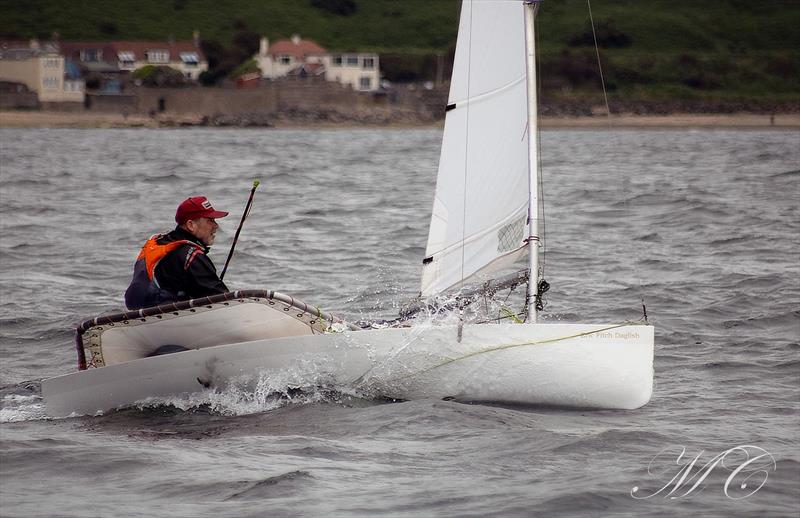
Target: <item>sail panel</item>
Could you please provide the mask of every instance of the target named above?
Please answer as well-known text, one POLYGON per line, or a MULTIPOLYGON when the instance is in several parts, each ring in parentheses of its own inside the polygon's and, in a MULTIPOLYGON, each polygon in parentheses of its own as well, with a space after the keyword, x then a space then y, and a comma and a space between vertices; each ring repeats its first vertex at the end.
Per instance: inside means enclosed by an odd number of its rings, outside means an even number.
POLYGON ((526 103, 524 10, 521 0, 464 0, 462 7, 454 66, 442 144, 431 224, 423 269, 421 293, 427 297, 458 285, 480 271, 484 273, 503 261, 498 260, 523 247, 527 235, 528 189, 528 140, 526 103))

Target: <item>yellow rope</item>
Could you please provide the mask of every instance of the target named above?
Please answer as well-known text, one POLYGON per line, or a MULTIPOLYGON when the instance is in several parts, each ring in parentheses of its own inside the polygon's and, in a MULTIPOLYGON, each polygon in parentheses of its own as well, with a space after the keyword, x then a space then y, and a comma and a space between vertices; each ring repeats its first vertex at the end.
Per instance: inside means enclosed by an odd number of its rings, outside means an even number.
POLYGON ((627 322, 603 328, 563 337, 554 338, 538 341, 527 342, 515 344, 503 344, 474 352, 457 358, 449 358, 441 363, 419 371, 387 380, 387 382, 393 382, 424 374, 438 368, 460 360, 467 359, 485 353, 525 346, 536 345, 543 345, 580 337, 611 330, 630 325, 640 325, 635 322, 627 322))

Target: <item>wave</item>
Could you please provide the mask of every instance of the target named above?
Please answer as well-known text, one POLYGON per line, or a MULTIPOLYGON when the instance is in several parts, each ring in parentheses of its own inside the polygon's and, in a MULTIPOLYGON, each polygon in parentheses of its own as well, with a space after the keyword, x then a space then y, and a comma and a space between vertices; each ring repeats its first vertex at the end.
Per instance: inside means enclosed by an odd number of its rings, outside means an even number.
POLYGON ((787 177, 789 178, 800 177, 800 170, 793 170, 789 171, 777 173, 770 175, 770 178, 782 178, 787 177))
MULTIPOLYGON (((563 444, 551 450, 555 453, 573 454, 579 451, 587 450, 590 451, 599 451, 610 444, 629 444, 644 445, 655 445, 668 444, 673 438, 669 436, 648 430, 638 431, 628 431, 620 429, 615 429, 611 430, 605 430, 595 434, 582 436, 567 444, 563 444)), ((606 414, 613 414, 618 412, 605 411, 606 414)))
POLYGON ((160 176, 148 176, 142 179, 144 183, 154 183, 158 184, 165 183, 174 183, 182 180, 182 177, 180 175, 173 173, 160 176))
POLYGON ((717 246, 739 244, 746 243, 754 240, 758 238, 758 236, 751 235, 747 236, 736 236, 709 241, 708 246, 717 246))
POLYGON ((639 236, 632 238, 637 241, 648 242, 662 242, 662 239, 659 233, 654 232, 641 236, 639 236))
POLYGON ((717 361, 715 362, 708 362, 698 366, 698 368, 705 370, 719 370, 734 369, 738 370, 747 369, 751 368, 753 366, 750 362, 730 361, 717 361))
POLYGON ((262 500, 266 498, 270 498, 276 489, 276 486, 282 486, 278 489, 283 491, 283 487, 288 485, 294 488, 301 482, 315 478, 308 471, 300 470, 295 470, 279 475, 270 477, 256 481, 243 481, 238 483, 246 487, 235 492, 229 496, 223 499, 223 501, 254 500, 262 500))

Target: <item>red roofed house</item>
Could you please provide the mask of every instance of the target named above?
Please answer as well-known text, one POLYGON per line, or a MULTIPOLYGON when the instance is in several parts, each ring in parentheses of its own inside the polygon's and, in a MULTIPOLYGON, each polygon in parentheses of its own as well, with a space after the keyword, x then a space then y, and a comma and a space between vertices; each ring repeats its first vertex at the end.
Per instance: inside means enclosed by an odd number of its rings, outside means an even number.
POLYGON ((196 36, 194 41, 140 42, 111 42, 117 54, 117 61, 120 69, 132 71, 147 65, 162 65, 171 67, 181 72, 188 79, 196 80, 200 74, 208 69, 208 63, 199 46, 199 41, 196 36))
POLYGON ((271 45, 266 37, 261 39, 259 53, 254 57, 262 73, 262 77, 271 79, 288 76, 304 75, 323 76, 327 80, 349 85, 356 90, 365 91, 374 91, 380 87, 380 75, 378 63, 378 55, 374 53, 353 53, 331 54, 312 40, 301 39, 299 35, 295 35, 290 39, 279 40, 271 45))
POLYGON ((195 33, 194 41, 125 41, 103 42, 61 42, 61 53, 68 59, 89 70, 130 72, 147 65, 163 65, 176 69, 189 79, 196 80, 200 74, 208 69, 208 64, 199 46, 199 35, 195 33))

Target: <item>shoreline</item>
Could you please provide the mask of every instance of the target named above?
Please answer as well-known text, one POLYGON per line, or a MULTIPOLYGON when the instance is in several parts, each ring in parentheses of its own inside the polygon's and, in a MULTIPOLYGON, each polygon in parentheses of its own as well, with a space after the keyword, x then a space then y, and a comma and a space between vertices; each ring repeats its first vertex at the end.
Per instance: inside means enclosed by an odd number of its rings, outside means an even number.
MULTIPOLYGON (((666 115, 636 115, 626 114, 610 116, 540 117, 541 128, 620 128, 657 129, 712 128, 745 129, 752 128, 790 130, 800 130, 800 113, 778 114, 773 115, 748 113, 720 114, 675 114, 666 115)), ((142 115, 125 115, 117 113, 100 113, 45 111, 0 111, 0 128, 165 128, 198 127, 236 128, 240 126, 202 126, 200 116, 163 114, 153 117, 142 115)), ((254 126, 250 129, 319 128, 368 128, 383 127, 398 128, 441 127, 444 121, 412 123, 360 124, 354 121, 336 123, 328 122, 288 121, 277 117, 271 126, 254 126)))

